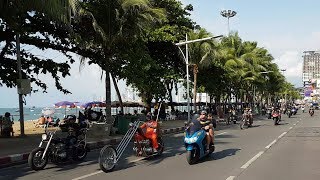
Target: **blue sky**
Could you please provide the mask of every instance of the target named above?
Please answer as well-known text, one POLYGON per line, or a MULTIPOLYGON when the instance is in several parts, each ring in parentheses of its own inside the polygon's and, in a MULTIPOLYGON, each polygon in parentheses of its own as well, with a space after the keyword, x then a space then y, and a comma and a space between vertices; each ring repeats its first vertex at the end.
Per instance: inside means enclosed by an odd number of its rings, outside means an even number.
MULTIPOLYGON (((257 41, 259 46, 268 49, 281 69, 287 70, 284 74, 289 81, 297 86, 301 86, 302 76, 302 52, 306 50, 319 50, 320 44, 320 24, 317 17, 320 17, 320 1, 314 0, 307 0, 303 1, 293 0, 266 0, 264 1, 250 0, 181 0, 185 4, 193 4, 194 8, 191 18, 203 27, 215 35, 227 34, 227 20, 220 15, 220 11, 226 9, 231 9, 237 11, 237 15, 230 20, 230 29, 233 31, 238 31, 243 40, 257 41)), ((62 84, 74 93, 70 95, 64 95, 55 89, 53 80, 48 76, 42 76, 49 86, 48 94, 39 93, 26 96, 27 106, 50 106, 54 103, 61 100, 78 101, 89 101, 100 97, 104 97, 104 81, 100 79, 101 70, 95 65, 87 66, 79 73, 79 64, 77 61, 72 67, 71 72, 72 76, 62 80, 62 84)), ((18 98, 16 89, 9 89, 5 87, 0 87, 0 107, 18 107, 18 98)), ((54 58, 58 61, 64 61, 64 57, 51 51, 38 51, 37 54, 54 58)), ((120 85, 121 92, 125 94, 125 83, 121 80, 120 85)), ((112 89, 112 96, 114 101, 114 89, 112 89)), ((32 51, 37 51, 33 48, 32 51)))

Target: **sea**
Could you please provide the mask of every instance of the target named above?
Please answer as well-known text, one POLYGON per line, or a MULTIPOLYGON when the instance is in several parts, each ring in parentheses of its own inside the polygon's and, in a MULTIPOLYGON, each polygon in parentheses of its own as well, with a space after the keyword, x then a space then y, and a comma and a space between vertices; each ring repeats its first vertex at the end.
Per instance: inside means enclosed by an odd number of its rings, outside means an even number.
MULTIPOLYGON (((55 119, 57 118, 61 119, 66 115, 74 115, 78 116, 79 112, 79 111, 83 113, 85 109, 79 108, 58 108, 50 107, 49 108, 54 110, 54 114, 51 116, 55 119)), ((32 108, 28 107, 24 107, 24 119, 25 121, 32 120, 36 120, 42 115, 42 110, 47 108, 49 107, 44 108, 45 107, 36 107, 32 108)), ((10 113, 11 117, 14 121, 18 121, 20 118, 19 108, 0 108, 0 116, 4 116, 5 113, 8 112, 10 113)), ((136 110, 139 112, 145 108, 137 107, 125 107, 124 110, 124 114, 129 114, 127 113, 133 114, 133 111, 136 110)), ((118 114, 120 110, 120 108, 112 108, 111 114, 114 115, 118 114)), ((100 108, 93 108, 93 110, 98 111, 100 111, 100 108)), ((104 113, 105 109, 106 108, 101 108, 104 113)))

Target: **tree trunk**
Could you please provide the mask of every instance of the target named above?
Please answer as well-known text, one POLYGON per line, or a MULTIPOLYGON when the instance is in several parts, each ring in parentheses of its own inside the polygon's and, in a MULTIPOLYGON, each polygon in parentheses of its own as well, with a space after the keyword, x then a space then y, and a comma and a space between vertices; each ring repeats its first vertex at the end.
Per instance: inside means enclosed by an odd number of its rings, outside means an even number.
POLYGON ((105 83, 106 93, 106 116, 107 118, 111 117, 111 88, 110 75, 108 71, 106 71, 105 83))
POLYGON ((193 108, 194 106, 194 111, 195 113, 197 109, 196 108, 196 104, 197 90, 197 79, 198 67, 195 63, 193 71, 194 75, 194 90, 193 94, 194 92, 193 97, 194 101, 193 108))
POLYGON ((170 83, 166 83, 167 88, 169 96, 169 100, 171 108, 171 110, 174 110, 173 100, 172 93, 174 82, 172 81, 168 82, 170 83))
POLYGON ((122 99, 118 86, 115 78, 114 75, 110 74, 110 75, 112 78, 113 82, 117 95, 120 105, 121 112, 124 113, 124 111, 122 99))

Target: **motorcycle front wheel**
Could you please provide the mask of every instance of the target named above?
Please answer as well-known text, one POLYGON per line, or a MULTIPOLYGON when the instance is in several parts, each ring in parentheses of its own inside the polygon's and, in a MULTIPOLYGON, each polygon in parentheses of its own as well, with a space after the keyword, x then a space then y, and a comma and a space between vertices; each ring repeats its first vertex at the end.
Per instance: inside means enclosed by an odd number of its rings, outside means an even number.
POLYGON ((110 145, 106 145, 101 149, 99 159, 99 163, 100 169, 106 173, 110 172, 115 168, 117 156, 117 152, 116 152, 115 148, 110 145))
POLYGON ((245 121, 243 118, 240 123, 240 129, 244 129, 245 121))
POLYGON ((43 154, 45 149, 39 147, 35 149, 31 151, 31 152, 28 157, 28 163, 31 168, 32 169, 36 171, 44 169, 45 165, 46 166, 48 162, 48 156, 46 156, 42 159, 43 154))
POLYGON ((187 162, 191 165, 195 164, 198 160, 199 158, 199 152, 198 154, 196 150, 190 150, 192 151, 187 151, 186 155, 187 161, 187 162))

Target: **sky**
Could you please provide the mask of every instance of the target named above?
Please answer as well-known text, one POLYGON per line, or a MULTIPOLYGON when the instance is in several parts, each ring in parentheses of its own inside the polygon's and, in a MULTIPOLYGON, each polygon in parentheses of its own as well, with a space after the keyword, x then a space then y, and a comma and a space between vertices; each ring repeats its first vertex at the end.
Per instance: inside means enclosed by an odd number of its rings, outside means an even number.
MULTIPOLYGON (((230 31, 237 31, 242 39, 246 41, 254 41, 258 42, 258 46, 266 48, 273 56, 280 69, 286 69, 284 74, 288 81, 292 83, 297 87, 302 87, 302 59, 303 51, 310 50, 319 50, 320 44, 320 24, 317 19, 320 15, 318 8, 320 5, 320 0, 307 0, 303 1, 297 0, 266 0, 264 1, 250 0, 182 0, 183 5, 192 4, 194 7, 191 17, 198 24, 209 31, 214 35, 227 35, 227 19, 220 15, 220 11, 228 9, 236 11, 237 15, 230 19, 230 31)), ((49 85, 48 94, 37 93, 26 96, 26 106, 34 106, 38 107, 51 106, 56 102, 64 100, 85 102, 100 99, 105 96, 104 80, 100 78, 101 71, 97 65, 87 65, 79 72, 79 60, 71 66, 71 76, 61 80, 63 86, 73 93, 70 95, 65 95, 54 88, 54 80, 46 75, 39 75, 49 85)), ((9 107, 18 107, 18 99, 17 90, 4 87, 0 87, 0 108, 9 107)), ((27 47, 23 47, 44 56, 52 58, 58 61, 65 61, 64 57, 50 50, 42 51, 27 47)), ((126 86, 124 81, 120 81, 119 87, 122 94, 126 93, 126 86)), ((112 88, 112 100, 116 100, 114 88, 112 88)))

